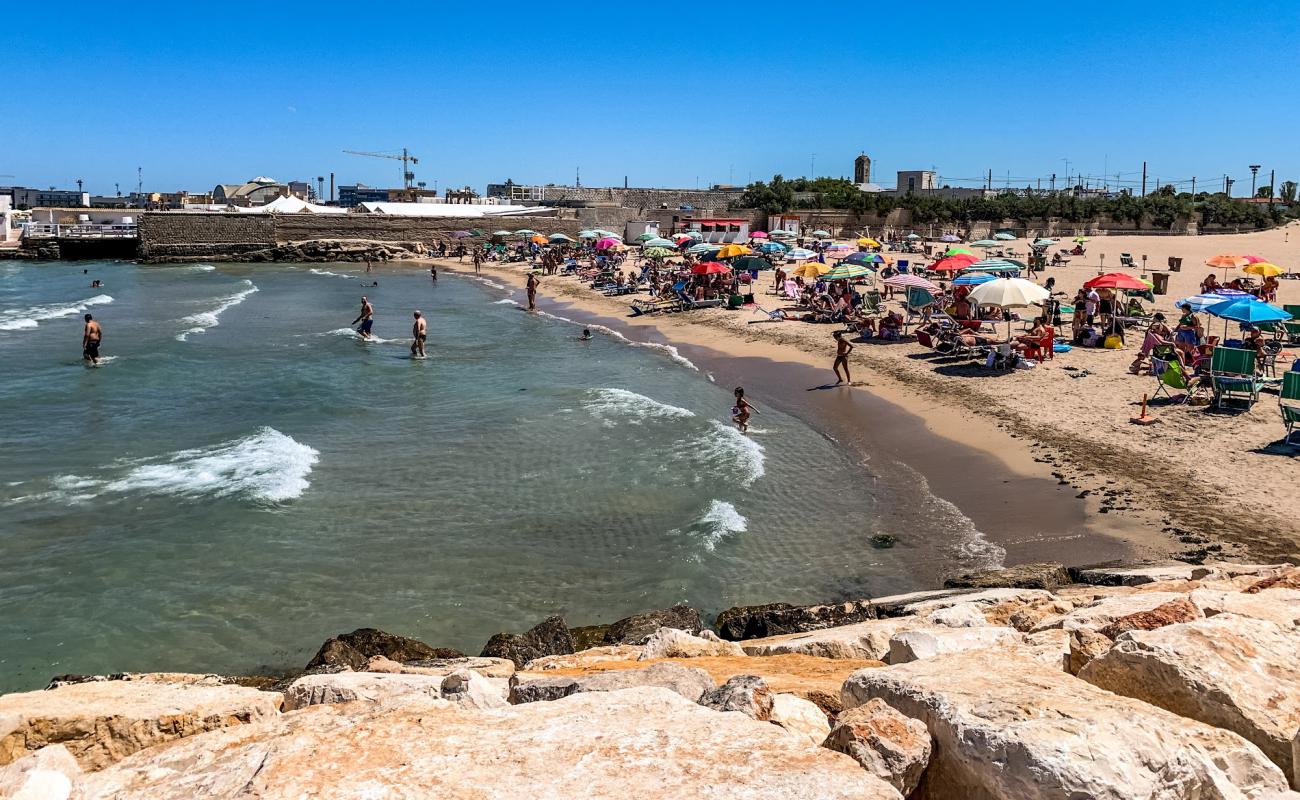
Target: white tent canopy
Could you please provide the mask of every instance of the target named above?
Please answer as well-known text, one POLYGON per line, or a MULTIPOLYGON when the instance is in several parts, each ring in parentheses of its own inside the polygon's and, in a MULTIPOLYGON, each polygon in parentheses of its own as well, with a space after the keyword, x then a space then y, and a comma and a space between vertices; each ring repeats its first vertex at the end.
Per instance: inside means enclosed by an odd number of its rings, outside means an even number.
POLYGON ((456 218, 492 217, 526 214, 530 216, 554 213, 552 208, 504 205, 445 203, 364 202, 359 205, 362 212, 399 216, 410 216, 456 218))
POLYGON ((249 207, 236 207, 237 211, 244 213, 303 213, 326 214, 340 214, 347 213, 346 209, 309 203, 295 197, 287 196, 281 196, 271 202, 261 206, 249 207))

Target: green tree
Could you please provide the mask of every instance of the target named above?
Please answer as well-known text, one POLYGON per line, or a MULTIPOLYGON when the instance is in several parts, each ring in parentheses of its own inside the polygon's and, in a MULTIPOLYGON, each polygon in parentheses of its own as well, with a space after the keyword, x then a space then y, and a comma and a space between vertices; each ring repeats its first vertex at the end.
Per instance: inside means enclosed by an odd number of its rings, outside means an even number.
POLYGON ((1255 196, 1258 198, 1271 198, 1273 195, 1273 189, 1272 185, 1266 185, 1258 188, 1255 196))
POLYGON ((1285 181, 1281 184, 1280 193, 1280 197, 1284 203, 1290 204, 1295 202, 1297 193, 1297 183, 1294 181, 1285 181))

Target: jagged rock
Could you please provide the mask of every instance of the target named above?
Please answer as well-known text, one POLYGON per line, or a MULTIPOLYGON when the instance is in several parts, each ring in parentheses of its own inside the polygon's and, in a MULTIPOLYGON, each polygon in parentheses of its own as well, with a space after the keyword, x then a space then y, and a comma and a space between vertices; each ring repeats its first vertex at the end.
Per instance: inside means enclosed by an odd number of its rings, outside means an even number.
POLYGON ((605 636, 609 629, 610 625, 593 625, 589 626, 579 626, 569 628, 574 640, 575 651, 579 652, 603 645, 605 636))
POLYGON ((1073 602, 1057 598, 1051 599, 1037 599, 1026 601, 1012 600, 981 607, 981 612, 988 624, 1012 627, 1021 632, 1029 632, 1043 619, 1052 615, 1062 615, 1070 612, 1075 606, 1073 602))
POLYGON ((1111 567, 1099 566, 1095 567, 1069 568, 1068 573, 1075 582, 1103 586, 1134 586, 1161 581, 1181 581, 1198 580, 1211 574, 1210 568, 1182 562, 1142 567, 1121 566, 1111 567))
POLYGON ((625 644, 630 645, 643 645, 649 637, 661 628, 670 628, 684 631, 690 634, 698 635, 704 628, 699 612, 694 608, 684 605, 677 605, 670 608, 655 610, 631 616, 617 621, 609 626, 603 638, 603 643, 607 645, 625 644))
POLYGON ((1243 591, 1222 591, 1206 588, 1194 590, 1190 595, 1190 600, 1208 616, 1227 613, 1272 621, 1282 625, 1300 625, 1300 590, 1277 586, 1248 594, 1243 591))
POLYGON ((989 624, 984 615, 978 609, 977 604, 961 604, 938 609, 927 615, 925 619, 932 624, 940 626, 956 628, 971 627, 983 627, 989 624))
POLYGON ((753 675, 738 675, 732 677, 724 684, 704 694, 699 700, 699 704, 717 711, 738 711, 758 721, 770 721, 773 703, 773 694, 763 679, 753 675))
POLYGON ((706 656, 745 656, 745 651, 737 643, 723 641, 710 631, 703 631, 702 636, 694 636, 684 631, 671 628, 661 628, 645 640, 639 659, 644 660, 664 658, 690 658, 706 656))
MULTIPOLYGON (((1022 606, 1056 602, 1057 598, 1050 592, 1032 589, 995 588, 975 591, 965 590, 956 590, 964 593, 927 599, 922 599, 903 605, 901 609, 904 614, 926 617, 940 610, 960 605, 969 605, 982 612, 988 610, 1018 608, 1022 606)), ((1010 610, 1004 612, 1009 616, 1010 610)))
POLYGON ((523 668, 528 671, 536 672, 587 667, 610 662, 634 661, 639 660, 643 647, 628 645, 614 645, 594 647, 567 655, 546 656, 529 662, 523 668))
POLYGON ((138 750, 178 738, 191 736, 218 728, 247 723, 280 713, 282 695, 228 684, 215 676, 170 674, 159 676, 144 674, 117 680, 81 683, 50 690, 0 695, 0 766, 26 754, 53 744, 63 744, 85 770, 98 770, 138 750))
POLYGON ((826 713, 814 703, 791 694, 782 693, 773 695, 769 721, 793 734, 804 738, 814 745, 821 745, 831 730, 826 713))
POLYGON ((63 745, 49 745, 29 754, 0 769, 0 796, 9 800, 66 800, 71 794, 74 782, 83 772, 69 751, 63 745))
POLYGON ((826 604, 800 607, 784 603, 729 608, 719 615, 715 626, 721 638, 731 641, 740 641, 784 634, 798 633, 851 624, 876 617, 871 600, 863 599, 834 604, 826 604))
POLYGON ((523 634, 499 633, 491 637, 481 653, 481 657, 495 657, 508 659, 520 667, 532 660, 545 656, 571 654, 575 652, 572 636, 562 617, 552 616, 523 634))
POLYGON ((1010 588, 1039 589, 1053 592, 1062 586, 1071 583, 1071 578, 1062 564, 1054 562, 1046 563, 1021 564, 999 569, 993 569, 961 574, 945 580, 943 585, 947 588, 1010 588))
POLYGON ((905 715, 923 721, 936 742, 932 761, 914 798, 1009 798, 1041 800, 1075 797, 1097 800, 1129 800, 1140 797, 1179 800, 1257 796, 1286 789, 1286 779, 1258 748, 1233 733, 1178 716, 1136 700, 1107 692, 1025 657, 998 650, 979 650, 939 656, 889 668, 857 671, 844 683, 843 700, 847 709, 879 698, 905 715))
POLYGON ((502 707, 508 705, 505 691, 490 679, 468 669, 459 669, 443 678, 441 682, 441 692, 443 699, 469 707, 481 709, 502 707))
POLYGON ((1118 638, 1120 634, 1130 630, 1151 630, 1173 624, 1203 618, 1203 612, 1186 597, 1179 597, 1148 611, 1138 612, 1121 617, 1102 628, 1098 633, 1112 640, 1118 638))
POLYGON ((1009 628, 995 627, 954 629, 937 627, 923 630, 903 631, 891 637, 888 664, 900 664, 918 660, 932 658, 938 655, 976 649, 1013 647, 1024 643, 1019 633, 1009 628))
POLYGON ((1112 640, 1101 634, 1089 628, 1078 628, 1069 632, 1069 650, 1067 664, 1067 671, 1073 675, 1077 675, 1084 665, 1108 651, 1113 644, 1112 640))
POLYGON ((1062 629, 1052 629, 1023 635, 1023 645, 1020 649, 1023 654, 1053 669, 1068 670, 1071 635, 1062 629))
POLYGON ((284 707, 286 711, 300 709, 312 705, 360 702, 375 706, 389 706, 403 703, 424 702, 440 699, 442 677, 433 675, 380 673, 347 671, 331 674, 310 674, 299 677, 284 692, 284 707))
POLYGON ((516 665, 507 659, 476 657, 468 657, 441 659, 421 659, 402 664, 380 655, 369 658, 365 671, 374 672, 444 676, 463 669, 468 669, 489 678, 508 678, 516 672, 516 665))
POLYGON ((664 797, 676 800, 798 798, 826 800, 901 800, 896 790, 860 769, 851 759, 808 744, 771 725, 758 723, 738 714, 716 714, 661 688, 642 688, 601 695, 579 695, 560 701, 484 711, 452 705, 431 709, 384 709, 352 713, 339 706, 318 706, 241 730, 233 729, 140 754, 88 779, 77 789, 76 800, 194 800, 198 798, 482 798, 607 798, 664 797))
POLYGON ((370 657, 381 656, 400 663, 424 659, 459 658, 465 655, 458 651, 446 648, 434 648, 420 641, 372 628, 361 628, 351 632, 337 635, 325 641, 314 657, 305 668, 308 672, 325 667, 344 667, 356 671, 366 671, 370 657))
POLYGON ((901 631, 928 627, 928 623, 915 617, 897 617, 895 618, 871 620, 844 626, 803 633, 782 635, 745 641, 741 646, 750 656, 762 656, 795 653, 834 659, 866 659, 882 661, 888 657, 890 637, 901 631))
POLYGON ((931 736, 923 722, 905 716, 879 699, 872 699, 839 715, 833 728, 823 743, 825 747, 850 756, 869 772, 894 786, 906 798, 915 790, 931 758, 932 748, 931 736))
POLYGON ((1261 748, 1275 764, 1294 777, 1299 766, 1293 761, 1292 740, 1300 726, 1300 630, 1257 619, 1223 614, 1214 617, 1150 630, 1132 630, 1119 637, 1109 651, 1089 662, 1079 673, 1080 678, 1109 691, 1142 700, 1186 717, 1238 733, 1261 748))
POLYGON ((889 618, 909 615, 914 613, 906 609, 915 604, 921 602, 976 594, 978 590, 968 589, 942 589, 940 590, 926 590, 894 595, 872 598, 871 602, 877 618, 889 618))
POLYGON ((1267 589, 1283 588, 1287 589, 1300 590, 1300 568, 1295 567, 1281 571, 1272 576, 1258 580, 1242 590, 1245 594, 1254 594, 1267 589))
POLYGON ((1076 607, 1067 614, 1048 616, 1033 627, 1033 632, 1054 628, 1061 628, 1070 631, 1083 627, 1099 630, 1121 618, 1136 613, 1150 611, 1168 602, 1185 598, 1184 594, 1165 592, 1126 593, 1125 594, 1105 597, 1076 607))
POLYGON ((704 670, 672 663, 657 663, 639 669, 617 670, 573 676, 534 676, 520 673, 511 679, 509 699, 512 704, 558 699, 573 694, 589 692, 607 692, 646 686, 669 689, 692 701, 698 701, 701 696, 715 687, 715 683, 704 670))

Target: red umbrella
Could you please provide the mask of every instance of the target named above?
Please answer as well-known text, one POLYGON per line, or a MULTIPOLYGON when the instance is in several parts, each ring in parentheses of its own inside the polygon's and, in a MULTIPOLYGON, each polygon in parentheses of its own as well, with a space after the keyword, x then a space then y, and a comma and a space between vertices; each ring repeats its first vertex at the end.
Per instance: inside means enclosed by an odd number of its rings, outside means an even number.
POLYGON ((980 259, 972 255, 959 254, 942 259, 929 267, 930 270, 941 272, 956 272, 969 266, 980 259))
POLYGON ((1100 275, 1084 283, 1084 288, 1109 288, 1144 291, 1150 288, 1147 284, 1135 277, 1121 272, 1115 272, 1100 275))
POLYGON ((721 274, 731 272, 730 268, 723 264, 716 262, 703 262, 693 266, 691 270, 692 274, 699 275, 721 274))

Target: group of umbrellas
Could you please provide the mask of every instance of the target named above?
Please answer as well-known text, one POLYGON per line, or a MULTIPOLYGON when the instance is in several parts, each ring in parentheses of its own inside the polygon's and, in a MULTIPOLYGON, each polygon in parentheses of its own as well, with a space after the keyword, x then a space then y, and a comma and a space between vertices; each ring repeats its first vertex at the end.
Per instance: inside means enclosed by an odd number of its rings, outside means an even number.
MULTIPOLYGON (((1227 321, 1233 321, 1248 325, 1253 325, 1292 320, 1292 315, 1280 307, 1264 301, 1245 291, 1227 288, 1221 288, 1178 301, 1178 307, 1189 306, 1197 313, 1206 313, 1225 320, 1225 329, 1227 321)), ((1285 274, 1286 270, 1256 255, 1218 254, 1206 260, 1208 266, 1226 269, 1233 268, 1240 268, 1244 272, 1262 277, 1275 277, 1285 274)))

